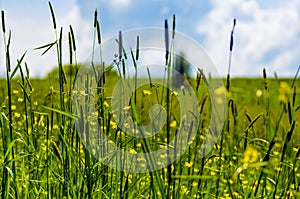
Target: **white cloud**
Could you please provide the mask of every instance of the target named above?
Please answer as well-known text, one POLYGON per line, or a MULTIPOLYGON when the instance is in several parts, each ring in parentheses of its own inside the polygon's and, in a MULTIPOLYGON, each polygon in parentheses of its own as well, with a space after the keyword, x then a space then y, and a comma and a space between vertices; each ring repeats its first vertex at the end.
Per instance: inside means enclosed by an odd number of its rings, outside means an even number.
POLYGON ((161 9, 160 13, 163 15, 165 15, 169 13, 170 11, 171 10, 167 7, 163 7, 165 8, 161 9))
MULTIPOLYGON (((56 47, 55 47, 42 56, 41 55, 44 50, 32 50, 35 48, 46 44, 55 41, 55 36, 49 11, 45 5, 45 15, 41 16, 40 18, 36 17, 34 13, 23 13, 24 17, 22 18, 12 15, 6 19, 6 24, 12 30, 11 49, 10 47, 12 67, 16 66, 16 60, 20 58, 27 49, 27 54, 24 60, 27 62, 31 72, 31 76, 43 76, 57 65, 56 47), (35 20, 31 20, 34 16, 35 20)), ((77 57, 78 61, 85 61, 92 52, 92 32, 93 24, 84 20, 81 16, 79 7, 75 4, 69 4, 68 10, 64 10, 64 12, 57 12, 56 18, 58 33, 59 34, 60 27, 63 27, 63 57, 64 63, 68 63, 69 61, 68 39, 67 35, 69 30, 69 25, 72 25, 75 35, 77 50, 77 57)), ((1 65, 4 64, 2 58, 1 65)), ((1 54, 1 58, 5 55, 1 54)), ((5 72, 1 71, 1 75, 5 72)), ((3 43, 1 43, 2 47, 3 43)), ((55 12, 55 5, 54 10, 55 12)))
POLYGON ((86 61, 89 55, 91 55, 92 51, 93 33, 93 20, 89 21, 83 18, 81 15, 79 7, 76 5, 74 5, 67 14, 61 17, 61 21, 59 21, 64 28, 65 29, 64 42, 65 46, 64 50, 66 59, 69 55, 68 46, 68 42, 67 31, 69 31, 69 25, 72 25, 72 27, 74 31, 76 43, 78 59, 82 62, 82 61, 86 61))
POLYGON ((130 6, 131 2, 131 0, 111 0, 107 1, 110 5, 111 6, 114 8, 124 9, 122 8, 126 7, 130 6))
POLYGON ((267 8, 262 8, 257 1, 233 0, 224 1, 220 0, 212 0, 212 8, 207 14, 197 25, 197 32, 205 37, 204 44, 209 54, 212 58, 220 72, 224 77, 227 72, 229 48, 230 34, 233 18, 237 18, 237 24, 234 41, 233 63, 231 73, 234 75, 261 75, 262 67, 266 65, 270 73, 277 72, 284 75, 293 75, 296 70, 292 71, 287 69, 292 67, 294 63, 300 62, 299 58, 299 49, 300 41, 299 36, 300 32, 300 28, 298 24, 300 20, 300 4, 296 0, 287 2, 284 4, 267 8))
POLYGON ((110 2, 114 2, 116 4, 122 4, 125 5, 123 4, 128 5, 131 3, 131 0, 113 0, 110 2))

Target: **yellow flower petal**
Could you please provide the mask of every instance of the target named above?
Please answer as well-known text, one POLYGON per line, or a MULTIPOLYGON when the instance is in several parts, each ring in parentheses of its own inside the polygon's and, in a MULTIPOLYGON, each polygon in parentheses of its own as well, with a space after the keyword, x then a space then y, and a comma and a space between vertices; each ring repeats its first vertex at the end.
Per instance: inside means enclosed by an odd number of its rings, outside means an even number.
POLYGON ((173 128, 177 126, 177 122, 175 120, 170 123, 170 127, 174 127, 173 128))
POLYGON ((151 91, 147 90, 143 90, 142 93, 143 91, 143 95, 151 95, 153 93, 151 91))
POLYGON ((16 110, 16 105, 12 105, 11 108, 12 110, 16 110))

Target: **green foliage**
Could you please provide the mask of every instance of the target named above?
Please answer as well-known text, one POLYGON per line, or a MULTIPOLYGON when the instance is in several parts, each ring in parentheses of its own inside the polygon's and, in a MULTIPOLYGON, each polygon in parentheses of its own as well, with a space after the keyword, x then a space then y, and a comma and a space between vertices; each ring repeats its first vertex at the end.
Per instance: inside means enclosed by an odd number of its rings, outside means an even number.
MULTIPOLYGON (((293 124, 289 124, 288 105, 280 103, 280 89, 278 81, 292 83, 292 79, 284 79, 280 80, 268 79, 269 93, 263 92, 264 84, 262 79, 231 79, 231 92, 227 93, 228 99, 232 99, 234 108, 228 107, 228 123, 225 127, 222 137, 215 149, 206 158, 200 159, 196 156, 206 131, 209 121, 209 103, 205 102, 201 117, 198 134, 191 147, 181 158, 171 165, 174 185, 170 190, 175 198, 198 197, 254 197, 254 190, 258 187, 256 197, 272 195, 276 189, 277 195, 300 194, 297 190, 300 176, 298 169, 300 165, 299 156, 299 128, 294 128, 291 134, 291 125, 299 126, 300 116, 299 111, 295 111, 300 102, 296 97, 295 106, 291 106, 293 124), (271 145, 266 125, 265 98, 268 94, 270 98, 270 116, 272 128, 278 127, 273 147, 269 149, 271 145), (263 172, 261 181, 257 181, 261 172, 263 172), (269 156, 268 160, 262 161, 267 154, 269 156), (277 187, 271 183, 278 181, 277 187), (282 107, 284 111, 280 120, 282 107), (218 153, 222 146, 222 154, 218 153)), ((77 133, 73 127, 74 119, 67 110, 59 111, 59 103, 58 90, 52 89, 52 86, 57 88, 57 84, 50 85, 48 79, 40 80, 31 79, 32 93, 27 85, 23 91, 18 83, 19 79, 13 79, 11 97, 12 101, 13 129, 13 145, 8 143, 7 148, 15 147, 16 153, 13 160, 16 164, 17 174, 13 172, 9 166, 3 166, 0 172, 8 171, 9 176, 17 175, 20 196, 53 197, 60 197, 64 186, 66 190, 65 194, 69 197, 87 197, 87 180, 86 175, 90 175, 89 179, 93 184, 90 191, 93 197, 123 198, 128 197, 146 198, 155 193, 151 191, 158 178, 162 180, 161 188, 155 189, 158 199, 160 195, 160 190, 166 190, 166 169, 147 174, 132 174, 119 172, 104 165, 95 160, 84 147, 76 135, 77 133), (84 163, 88 154, 91 165, 88 172, 84 163), (65 124, 58 119, 65 115, 65 124), (24 91, 29 95, 29 99, 24 98, 24 91), (63 141, 58 141, 64 132, 63 141), (64 175, 62 167, 67 167, 64 175), (115 183, 123 179, 123 184, 115 183), (66 148, 62 148, 64 142, 66 148)), ((151 87, 147 85, 137 90, 137 101, 135 109, 140 118, 141 124, 146 124, 150 121, 148 114, 150 105, 158 102, 155 92, 161 92, 160 88, 151 87)), ((110 107, 110 101, 106 99, 104 107, 107 133, 111 139, 117 142, 128 143, 124 149, 129 150, 134 147, 124 133, 119 133, 108 111, 110 107)), ((166 144, 163 131, 147 141, 150 150, 154 150, 166 144)), ((0 132, 4 135, 8 132, 8 121, 3 114, 1 118, 0 132)), ((8 114, 6 97, 8 93, 4 93, 0 98, 2 106, 1 113, 8 114)), ((199 103, 203 101, 207 92, 203 81, 199 91, 199 103)), ((171 138, 178 125, 179 118, 171 117, 171 138)), ((172 97, 172 112, 176 115, 176 100, 172 97)), ((0 80, 0 88, 6 88, 5 80, 0 80)), ((139 144, 135 148, 135 152, 143 152, 139 144)), ((3 161, 8 155, 8 151, 0 157, 3 161)), ((136 139, 135 143, 142 143, 142 140, 136 139)), ((14 193, 13 189, 8 189, 8 193, 14 193)), ((295 85, 300 88, 299 79, 295 85)), ((297 97, 300 90, 296 90, 297 97)), ((107 83, 112 83, 116 80, 112 80, 107 83)), ((112 91, 107 91, 108 96, 112 91)), ((69 100, 66 95, 65 100, 69 100)), ((11 183, 10 188, 14 187, 11 183)))

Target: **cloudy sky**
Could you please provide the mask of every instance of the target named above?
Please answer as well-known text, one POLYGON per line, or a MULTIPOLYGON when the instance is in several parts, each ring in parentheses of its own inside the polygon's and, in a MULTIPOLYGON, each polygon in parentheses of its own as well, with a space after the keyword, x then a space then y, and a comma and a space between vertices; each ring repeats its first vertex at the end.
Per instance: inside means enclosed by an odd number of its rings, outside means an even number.
MULTIPOLYGON (((95 7, 98 11, 103 40, 107 39, 119 32, 137 28, 152 27, 163 27, 165 18, 171 22, 173 13, 176 13, 176 29, 199 43, 214 62, 221 76, 226 76, 228 62, 230 34, 233 18, 237 18, 237 25, 235 31, 234 50, 232 60, 231 76, 261 76, 262 68, 266 67, 271 77, 275 71, 279 77, 294 75, 300 63, 300 0, 266 0, 262 1, 256 0, 153 0, 93 0, 89 1, 81 0, 51 0, 57 20, 57 25, 64 27, 65 62, 68 63, 67 48, 67 35, 69 24, 73 26, 77 41, 78 50, 77 55, 79 61, 85 61, 91 53, 93 33, 93 18, 95 7)), ((41 57, 41 51, 35 51, 34 48, 55 41, 55 34, 52 28, 52 23, 48 5, 48 1, 40 0, 0 0, 0 8, 5 11, 6 23, 6 28, 12 31, 11 47, 12 63, 15 64, 25 51, 28 50, 25 60, 30 68, 32 76, 43 76, 56 65, 55 49, 41 57)), ((0 39, 0 62, 1 66, 0 73, 3 76, 5 69, 4 60, 4 48, 3 39, 0 39)))

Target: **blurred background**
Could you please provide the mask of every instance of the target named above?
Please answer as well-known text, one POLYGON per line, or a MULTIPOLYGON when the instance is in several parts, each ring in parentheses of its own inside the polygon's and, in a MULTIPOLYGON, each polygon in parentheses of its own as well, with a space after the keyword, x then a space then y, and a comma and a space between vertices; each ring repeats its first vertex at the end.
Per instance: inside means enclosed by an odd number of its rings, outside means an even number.
MULTIPOLYGON (((256 0, 211 0, 207 1, 201 0, 154 0, 150 1, 144 0, 95 0, 91 1, 77 0, 51 0, 55 13, 58 27, 64 27, 64 61, 68 64, 68 46, 67 35, 70 23, 73 27, 76 36, 78 61, 83 63, 92 53, 94 11, 97 7, 103 41, 120 32, 136 28, 151 27, 164 27, 164 20, 168 19, 171 28, 172 15, 176 13, 176 30, 190 37, 201 45, 214 62, 221 76, 226 77, 228 65, 230 35, 233 19, 237 18, 237 24, 234 35, 234 43, 231 72, 231 76, 262 77, 262 68, 266 67, 269 74, 277 73, 279 77, 293 77, 300 63, 300 0, 266 0, 262 1, 256 0)), ((20 1, 0 0, 0 8, 5 11, 6 23, 6 29, 11 29, 12 33, 11 44, 11 54, 13 67, 26 50, 28 51, 25 60, 30 68, 32 76, 43 77, 56 66, 57 61, 54 48, 45 55, 41 56, 42 51, 32 50, 35 48, 54 41, 55 39, 48 2, 44 0, 24 0, 20 1)), ((5 75, 4 50, 3 38, 0 42, 0 62, 1 66, 0 71, 1 76, 5 75)))

